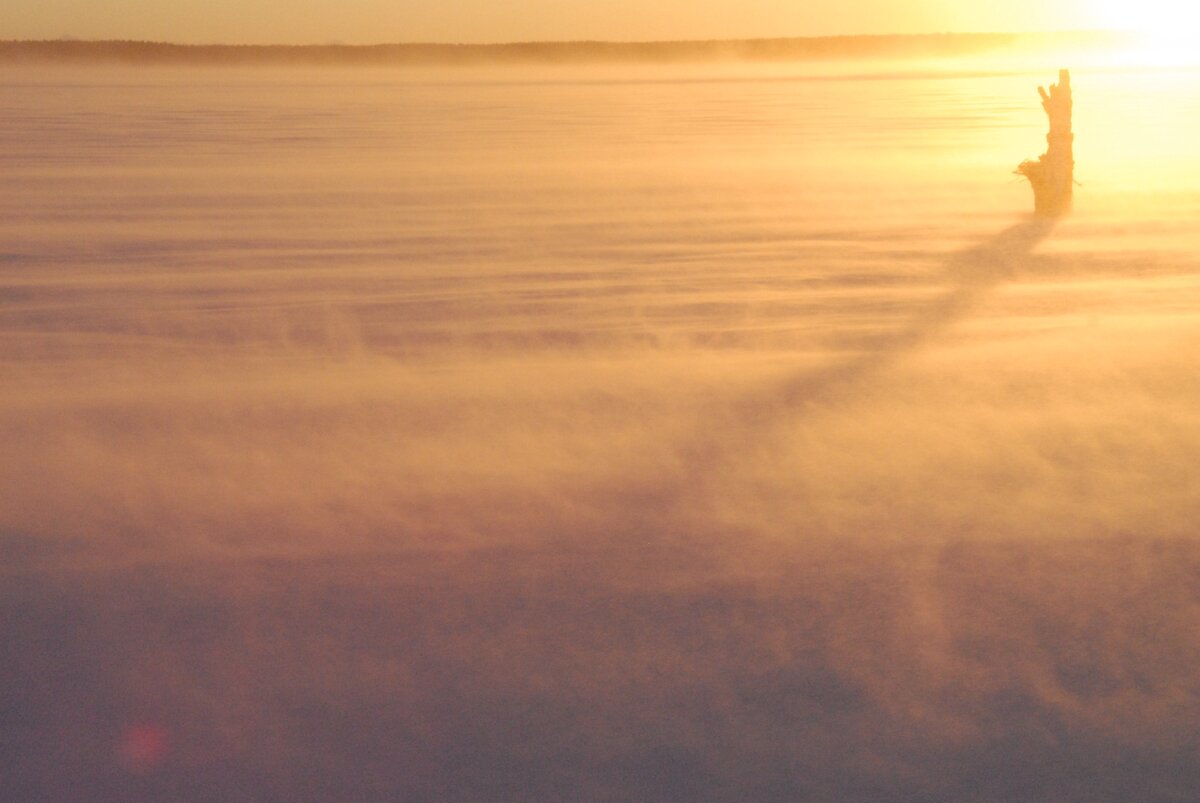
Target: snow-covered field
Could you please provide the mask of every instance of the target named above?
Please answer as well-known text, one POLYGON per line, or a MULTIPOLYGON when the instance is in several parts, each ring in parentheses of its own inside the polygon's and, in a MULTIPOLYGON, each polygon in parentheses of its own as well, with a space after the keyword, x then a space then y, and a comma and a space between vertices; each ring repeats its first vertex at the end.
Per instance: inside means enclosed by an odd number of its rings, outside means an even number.
POLYGON ((1056 225, 1031 220, 1032 195, 1010 170, 1045 147, 1037 90, 1061 65, 1033 74, 973 71, 824 78, 787 69, 661 68, 460 71, 5 68, 0 86, 0 755, 18 800, 848 800, 1068 800, 1191 799, 1200 776, 1200 468, 1200 158, 1200 73, 1076 71, 1076 213, 1056 225))

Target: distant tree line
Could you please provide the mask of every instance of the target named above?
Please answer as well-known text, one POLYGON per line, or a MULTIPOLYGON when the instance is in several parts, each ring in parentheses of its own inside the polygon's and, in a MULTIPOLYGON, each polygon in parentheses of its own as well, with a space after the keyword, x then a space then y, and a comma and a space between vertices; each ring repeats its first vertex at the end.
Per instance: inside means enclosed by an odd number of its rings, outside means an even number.
POLYGON ((1118 43, 1121 35, 1110 32, 1028 34, 944 34, 856 36, 695 41, 617 42, 594 41, 485 44, 408 43, 369 45, 187 45, 160 42, 55 40, 51 41, 0 41, 0 62, 105 62, 147 64, 342 64, 365 65, 464 65, 500 62, 525 63, 648 62, 677 63, 715 61, 776 62, 797 60, 949 57, 1067 46, 1104 46, 1118 43))

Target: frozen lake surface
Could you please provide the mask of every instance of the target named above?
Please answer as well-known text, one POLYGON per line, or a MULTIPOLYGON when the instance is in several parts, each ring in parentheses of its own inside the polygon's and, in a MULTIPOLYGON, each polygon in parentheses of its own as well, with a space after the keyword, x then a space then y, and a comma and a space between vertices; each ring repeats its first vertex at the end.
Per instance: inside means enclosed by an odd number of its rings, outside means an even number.
POLYGON ((1200 545, 1200 378, 1194 356, 1200 344, 1200 72, 1076 70, 1076 213, 1055 225, 1029 219, 1033 196, 1011 169, 1044 149, 1045 122, 1035 90, 1058 70, 1032 73, 971 71, 834 77, 727 67, 468 71, 3 68, 0 78, 0 646, 0 757, 19 800, 1069 800, 1190 799, 1200 792, 1200 545))

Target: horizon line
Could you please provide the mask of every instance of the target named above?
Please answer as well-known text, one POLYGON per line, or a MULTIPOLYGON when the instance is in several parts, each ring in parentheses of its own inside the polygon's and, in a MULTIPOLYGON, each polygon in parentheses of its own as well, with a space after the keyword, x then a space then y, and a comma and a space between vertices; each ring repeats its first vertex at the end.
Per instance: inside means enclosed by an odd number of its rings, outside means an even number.
POLYGON ((337 40, 294 43, 272 42, 182 42, 170 40, 134 38, 88 38, 65 35, 54 38, 16 38, 0 39, 0 46, 21 45, 148 45, 179 48, 332 48, 365 49, 385 47, 444 47, 483 48, 519 46, 594 45, 630 46, 789 42, 817 42, 841 40, 878 40, 956 38, 1091 36, 1134 36, 1136 31, 1113 28, 1083 28, 1071 29, 1019 31, 939 31, 896 33, 856 33, 716 38, 646 39, 627 40, 619 39, 522 39, 481 42, 417 40, 348 43, 337 40))
POLYGON ((132 40, 83 40, 75 39, 0 41, 0 65, 72 64, 166 66, 320 66, 420 68, 424 67, 617 65, 762 64, 889 61, 894 62, 963 58, 985 55, 1041 55, 1068 49, 1079 52, 1120 47, 1132 41, 1129 33, 1106 30, 1046 32, 985 33, 869 34, 810 37, 788 37, 748 39, 666 40, 631 42, 592 40, 492 43, 273 44, 187 44, 132 40))

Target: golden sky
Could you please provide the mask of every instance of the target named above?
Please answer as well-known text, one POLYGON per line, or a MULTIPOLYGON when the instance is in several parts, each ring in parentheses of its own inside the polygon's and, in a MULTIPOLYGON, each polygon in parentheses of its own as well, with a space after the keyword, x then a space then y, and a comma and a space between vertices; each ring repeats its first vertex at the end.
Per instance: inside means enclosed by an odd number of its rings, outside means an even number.
POLYGON ((1000 4, 954 0, 663 0, 648 3, 643 0, 372 0, 106 0, 5 0, 0 6, 0 39, 48 39, 59 38, 164 40, 193 43, 368 43, 413 41, 476 42, 597 39, 612 40, 653 40, 809 36, 867 33, 966 32, 1094 29, 1132 25, 1148 14, 1153 25, 1166 24, 1174 2, 1147 0, 1139 3, 1110 0, 1011 0, 1000 4))

